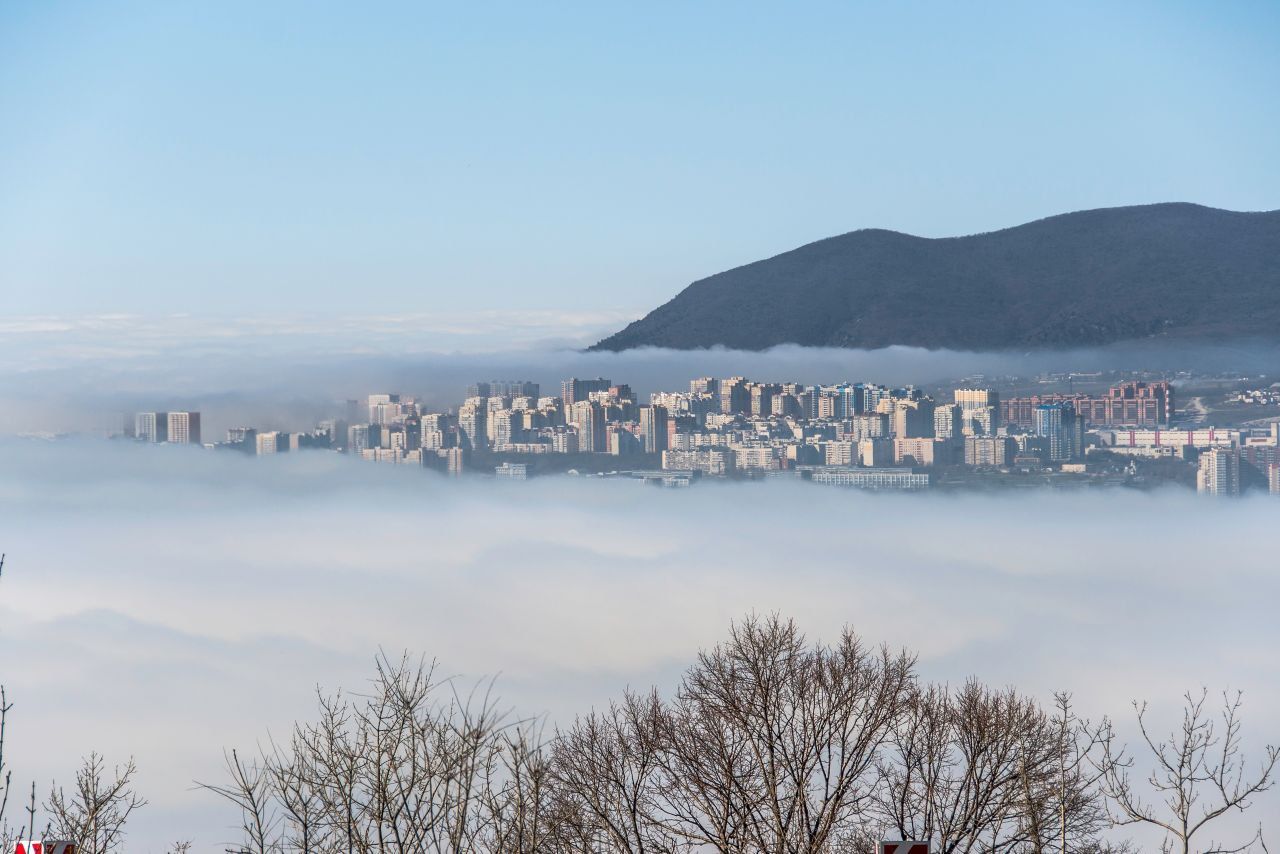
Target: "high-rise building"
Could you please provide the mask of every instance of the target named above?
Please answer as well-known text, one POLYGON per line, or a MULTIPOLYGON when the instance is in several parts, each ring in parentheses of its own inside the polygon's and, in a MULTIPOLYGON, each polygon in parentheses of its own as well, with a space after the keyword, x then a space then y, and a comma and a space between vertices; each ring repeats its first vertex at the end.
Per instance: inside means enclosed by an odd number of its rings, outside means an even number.
POLYGON ((639 425, 644 453, 660 453, 668 449, 668 412, 665 407, 654 405, 639 408, 639 425))
POLYGON ((226 431, 226 444, 247 453, 254 453, 256 449, 256 443, 257 429, 250 427, 232 427, 226 431))
POLYGON ((567 420, 577 428, 578 442, 578 451, 584 453, 602 453, 607 451, 605 421, 601 405, 593 400, 581 400, 569 406, 567 412, 567 420))
POLYGON ((766 417, 772 414, 774 399, 782 394, 782 390, 780 384, 758 383, 753 383, 749 385, 750 403, 750 413, 756 417, 766 417))
POLYGON ((1231 496, 1240 494, 1240 477, 1239 454, 1237 448, 1213 448, 1200 454, 1197 476, 1197 491, 1203 494, 1219 496, 1231 496))
POLYGON ((201 444, 201 417, 199 412, 189 411, 169 412, 167 416, 167 442, 178 444, 201 444))
POLYGON ((455 420, 451 415, 436 413, 422 415, 419 425, 421 448, 425 450, 435 451, 453 446, 456 435, 456 425, 455 420))
POLYGON ((745 414, 750 411, 751 403, 751 396, 746 379, 742 377, 733 377, 719 381, 720 411, 725 414, 745 414))
POLYGON ((466 397, 501 397, 512 398, 523 397, 538 398, 540 391, 540 387, 538 383, 521 380, 494 380, 487 382, 478 382, 467 387, 466 397))
POLYGON ((865 414, 856 415, 849 419, 846 433, 846 437, 854 441, 870 438, 881 438, 889 436, 889 417, 884 414, 865 414))
POLYGON ((400 420, 403 414, 400 394, 370 394, 367 399, 368 423, 378 425, 394 424, 400 420))
POLYGON ((461 448, 467 450, 488 448, 487 418, 488 410, 485 402, 475 399, 471 399, 458 410, 458 429, 461 448))
POLYGON ((140 412, 135 415, 134 435, 137 440, 152 443, 159 443, 167 441, 168 419, 168 412, 140 412))
POLYGON ((1035 410, 1033 427, 1035 435, 1046 440, 1048 462, 1061 462, 1071 459, 1080 453, 1081 424, 1072 405, 1066 402, 1039 405, 1035 410))
POLYGON ((805 410, 805 405, 802 401, 803 396, 785 391, 772 399, 771 415, 795 418, 803 417, 808 414, 805 410))
POLYGON ((347 435, 347 452, 353 454, 357 454, 371 447, 370 440, 370 429, 369 425, 363 424, 353 424, 348 428, 347 435))
POLYGON ((997 434, 1000 417, 1000 411, 998 407, 992 406, 973 409, 969 411, 962 425, 962 431, 964 435, 985 436, 993 436, 997 434))
POLYGON ((495 450, 506 450, 514 443, 523 441, 523 425, 524 415, 523 411, 505 409, 490 413, 490 417, 493 428, 493 441, 495 450))
POLYGON ((910 399, 892 399, 893 408, 891 414, 891 430, 896 439, 933 437, 934 423, 934 402, 926 398, 910 399))
POLYGON ((1168 381, 1154 382, 1129 381, 1110 387, 1100 406, 1094 402, 1091 407, 1101 409, 1102 417, 1094 417, 1092 411, 1083 412, 1086 421, 1100 422, 1104 420, 1110 424, 1168 424, 1173 416, 1174 395, 1172 387, 1168 381))
POLYGON ((962 431, 964 435, 993 435, 999 424, 999 411, 1000 401, 998 392, 990 389, 967 388, 954 390, 954 401, 960 412, 962 431))
POLYGON ((961 417, 962 409, 958 404, 946 404, 936 406, 934 412, 934 436, 939 439, 954 439, 962 436, 962 421, 961 417))
POLYGON ((552 452, 563 454, 577 454, 579 449, 577 433, 572 430, 562 427, 556 427, 551 437, 552 452))
POLYGON ((781 469, 781 462, 778 455, 779 449, 769 445, 751 444, 753 445, 735 445, 730 448, 734 455, 736 467, 741 470, 764 471, 776 471, 781 469))
POLYGON ((858 443, 853 441, 833 441, 825 443, 822 447, 823 463, 828 466, 848 466, 855 465, 858 461, 858 443))
POLYGON ((327 436, 327 440, 322 440, 320 446, 338 450, 344 450, 347 437, 347 424, 339 419, 325 419, 318 424, 318 432, 327 436))
POLYGON ((401 418, 401 405, 397 403, 388 403, 386 404, 378 404, 370 406, 368 419, 370 424, 383 425, 389 425, 397 423, 401 418))
POLYGON ((819 389, 814 400, 814 410, 811 417, 828 420, 837 418, 837 408, 839 404, 837 395, 831 389, 819 389))
POLYGON ((484 401, 485 407, 485 436, 490 447, 497 443, 497 417, 498 413, 510 410, 509 399, 501 397, 489 397, 484 401))
POLYGON ((892 398, 892 391, 886 387, 874 384, 859 383, 854 385, 855 393, 855 405, 857 414, 874 413, 879 411, 880 402, 892 398))
POLYGON ((636 434, 625 427, 618 425, 609 425, 606 429, 606 452, 616 456, 625 455, 639 452, 643 450, 642 442, 636 434))
POLYGON ((894 463, 900 465, 908 464, 916 466, 926 467, 933 466, 937 460, 938 443, 936 439, 930 438, 894 438, 893 443, 893 455, 894 463))
POLYGON ((1007 437, 987 436, 969 436, 964 438, 964 464, 970 466, 1004 466, 1010 463, 1017 452, 1017 445, 1013 440, 1007 437))
POLYGON ((845 383, 837 386, 832 390, 835 398, 835 418, 848 418, 858 414, 858 400, 860 396, 860 391, 856 386, 845 383))
POLYGON ((867 467, 890 465, 894 461, 895 445, 893 439, 883 438, 874 438, 860 440, 858 444, 859 465, 867 467))
POLYGON ((255 437, 255 453, 258 455, 267 455, 279 453, 282 450, 287 450, 287 446, 282 447, 282 434, 276 431, 260 432, 255 437))
POLYGON ((1268 481, 1269 493, 1274 496, 1280 496, 1280 464, 1272 464, 1268 469, 1268 481))
POLYGON ((585 379, 572 378, 562 382, 562 398, 563 404, 566 408, 580 401, 587 400, 592 392, 607 392, 612 384, 610 380, 605 378, 585 379))
POLYGON ((704 377, 695 379, 690 382, 690 393, 695 396, 704 394, 711 395, 717 395, 719 391, 719 380, 712 377, 704 377))

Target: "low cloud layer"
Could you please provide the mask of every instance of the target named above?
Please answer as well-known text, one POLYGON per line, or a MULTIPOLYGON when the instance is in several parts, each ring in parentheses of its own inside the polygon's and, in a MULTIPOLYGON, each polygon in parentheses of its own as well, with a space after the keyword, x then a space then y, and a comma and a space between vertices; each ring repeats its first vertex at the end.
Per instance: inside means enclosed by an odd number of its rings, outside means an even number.
POLYGON ((122 413, 138 409, 198 409, 204 412, 206 437, 219 438, 226 427, 248 423, 271 429, 301 430, 338 411, 336 402, 378 391, 397 391, 418 396, 437 408, 458 404, 468 383, 494 378, 534 380, 554 394, 564 377, 604 376, 631 384, 641 395, 657 389, 684 388, 691 377, 744 375, 764 380, 823 383, 854 379, 918 385, 973 376, 1034 376, 1044 371, 1183 370, 1280 374, 1280 349, 1273 343, 1244 343, 1229 347, 1160 340, 1075 351, 973 353, 902 347, 862 350, 784 346, 762 352, 644 349, 619 353, 584 352, 582 348, 626 324, 626 312, 583 313, 547 312, 457 316, 399 315, 340 318, 215 319, 184 316, 173 317, 9 318, 0 322, 0 435, 30 432, 106 433, 120 428, 122 413))
MULTIPOLYGON (((1277 506, 1264 497, 1235 502, 1204 501, 1184 492, 944 496, 867 495, 797 483, 707 484, 685 491, 662 491, 627 482, 550 478, 520 484, 447 479, 318 453, 264 459, 117 443, 0 441, 0 549, 10 555, 0 585, 0 671, 14 701, 9 758, 19 780, 68 778, 78 756, 96 748, 113 760, 136 756, 149 806, 136 818, 130 850, 157 852, 168 839, 194 837, 203 851, 231 838, 234 816, 191 781, 218 779, 222 748, 251 746, 312 711, 314 687, 360 689, 377 650, 422 652, 466 679, 497 673, 502 696, 520 710, 560 721, 616 695, 627 685, 671 685, 699 648, 722 639, 729 621, 753 610, 793 615, 813 636, 831 638, 847 622, 869 639, 918 650, 924 676, 955 682, 973 673, 996 685, 1014 684, 1048 700, 1053 689, 1073 689, 1085 713, 1125 715, 1130 698, 1150 698, 1169 724, 1181 690, 1202 685, 1245 689, 1247 735, 1280 737, 1280 672, 1273 607, 1280 590, 1269 536, 1277 506)), ((1280 810, 1272 794, 1258 814, 1280 810)))

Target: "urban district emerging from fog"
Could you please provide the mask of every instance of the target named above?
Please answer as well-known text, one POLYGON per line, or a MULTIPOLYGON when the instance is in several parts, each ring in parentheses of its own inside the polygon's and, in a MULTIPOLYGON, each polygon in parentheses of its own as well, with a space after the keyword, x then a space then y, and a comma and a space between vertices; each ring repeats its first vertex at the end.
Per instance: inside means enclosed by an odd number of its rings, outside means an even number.
MULTIPOLYGON (((865 381, 823 385, 707 377, 692 379, 687 390, 652 392, 646 404, 629 385, 602 378, 563 380, 559 396, 547 396, 538 382, 511 380, 473 383, 459 406, 434 408, 406 394, 376 393, 335 407, 335 415, 307 433, 236 426, 205 448, 262 456, 317 450, 343 453, 369 461, 518 480, 549 474, 628 478, 676 488, 709 478, 763 479, 786 478, 866 490, 1128 487, 1184 486, 1211 495, 1235 495, 1257 489, 1280 495, 1280 385, 1263 376, 1112 372, 1044 374, 1033 378, 972 376, 933 388, 893 388, 865 381)), ((127 414, 122 435, 140 442, 202 445, 200 411, 147 411, 127 414)))

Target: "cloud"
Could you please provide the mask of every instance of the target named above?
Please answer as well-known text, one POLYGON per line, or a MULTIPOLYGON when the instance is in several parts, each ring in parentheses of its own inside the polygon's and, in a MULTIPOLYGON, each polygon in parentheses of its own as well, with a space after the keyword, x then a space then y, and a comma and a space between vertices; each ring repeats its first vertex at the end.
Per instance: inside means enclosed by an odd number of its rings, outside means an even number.
MULTIPOLYGON (((958 681, 971 674, 1034 691, 1075 690, 1086 713, 1124 714, 1133 696, 1172 706, 1182 689, 1204 684, 1245 688, 1251 732, 1280 734, 1280 677, 1270 605, 1280 591, 1265 536, 1276 508, 1266 498, 1208 504, 1185 492, 873 497, 797 483, 711 484, 669 493, 628 483, 562 478, 511 484, 444 478, 317 453, 258 460, 191 449, 81 440, 49 443, 0 439, 0 548, 11 556, 0 589, 0 671, 16 702, 10 758, 21 779, 66 778, 79 755, 95 748, 116 759, 136 754, 150 805, 136 823, 133 850, 159 850, 168 839, 194 835, 202 848, 230 838, 233 817, 190 781, 217 779, 223 746, 250 746, 312 712, 314 686, 360 688, 377 649, 422 651, 470 678, 499 672, 502 695, 523 710, 563 720, 634 685, 672 685, 697 650, 721 639, 730 620, 752 611, 782 611, 822 638, 850 622, 870 639, 916 649, 928 678, 958 681)), ((723 350, 586 353, 578 349, 625 318, 545 313, 537 315, 236 319, 176 317, 11 318, 0 324, 0 432, 117 430, 121 411, 150 408, 198 408, 210 439, 235 423, 303 430, 370 390, 399 390, 440 406, 456 404, 468 382, 527 377, 554 394, 564 377, 605 375, 645 393, 707 374, 816 382, 856 379, 922 385, 973 374, 1033 376, 1043 370, 1184 369, 1267 372, 1280 366, 1275 347, 1179 347, 1148 344, 1089 351, 979 354, 903 348, 861 351, 783 347, 759 354, 723 350)))
POLYGON ((1054 689, 1073 689, 1085 713, 1125 715, 1129 699, 1143 696, 1170 712, 1184 687, 1244 688, 1248 734, 1280 734, 1280 667, 1272 608, 1280 589, 1268 536, 1276 505, 1265 498, 1209 503, 1184 492, 945 496, 867 495, 797 483, 707 484, 685 491, 661 491, 629 482, 550 477, 521 484, 441 477, 316 453, 266 459, 100 441, 0 441, 0 547, 10 555, 0 587, 0 671, 14 701, 11 759, 17 780, 66 778, 79 755, 95 748, 114 760, 136 755, 149 805, 135 822, 132 850, 159 850, 168 839, 191 835, 202 849, 231 838, 234 816, 190 781, 218 779, 222 747, 249 747, 312 712, 314 687, 360 689, 378 648, 437 656, 444 670, 471 678, 498 673, 501 695, 521 710, 563 721, 633 685, 671 685, 699 649, 721 640, 729 621, 755 609, 793 615, 813 636, 831 638, 847 622, 871 640, 918 650, 926 677, 956 682, 973 673, 997 685, 1016 684, 1047 700, 1054 689))
POLYGON ((381 390, 415 395, 438 409, 459 404, 468 383, 495 378, 536 380, 547 393, 558 393, 560 381, 571 376, 603 376, 629 384, 642 395, 659 389, 686 388, 691 377, 744 375, 761 380, 824 383, 853 380, 922 385, 972 377, 1035 376, 1046 371, 1141 370, 1280 374, 1280 347, 1259 342, 1225 346, 1152 341, 1089 350, 975 353, 902 347, 862 350, 784 346, 765 351, 643 349, 620 353, 584 352, 581 348, 626 323, 626 312, 479 312, 466 315, 373 315, 358 317, 287 316, 254 318, 104 316, 0 318, 0 435, 33 432, 105 434, 120 429, 123 414, 132 410, 197 409, 204 413, 205 436, 218 439, 229 426, 251 424, 266 429, 304 430, 342 410, 341 402, 381 390))

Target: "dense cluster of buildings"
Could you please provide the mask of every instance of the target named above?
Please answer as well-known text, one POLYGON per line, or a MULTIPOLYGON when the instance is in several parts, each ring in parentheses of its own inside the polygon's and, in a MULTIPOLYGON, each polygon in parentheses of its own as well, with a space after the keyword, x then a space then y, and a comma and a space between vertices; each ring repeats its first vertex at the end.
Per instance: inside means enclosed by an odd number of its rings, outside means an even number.
POLYGON ((156 443, 191 444, 202 444, 200 413, 190 411, 172 412, 155 411, 135 413, 131 418, 127 418, 124 427, 125 436, 145 442, 156 443))
MULTIPOLYGON (((523 479, 554 456, 576 460, 608 455, 613 470, 672 486, 703 477, 797 476, 818 483, 873 489, 923 490, 939 470, 969 469, 996 472, 1056 472, 1087 475, 1093 454, 1142 459, 1174 458, 1199 466, 1199 489, 1210 494, 1237 494, 1252 473, 1280 491, 1280 459, 1275 428, 1260 436, 1239 430, 1174 428, 1173 388, 1166 382, 1122 382, 1101 395, 1057 394, 1005 399, 990 388, 956 388, 939 400, 913 387, 894 388, 872 383, 813 385, 753 381, 743 377, 692 379, 687 390, 655 392, 642 402, 629 386, 603 378, 564 380, 555 396, 529 380, 474 383, 459 406, 435 412, 408 396, 386 393, 347 403, 345 417, 332 419, 303 434, 234 427, 216 447, 264 456, 313 448, 335 449, 370 461, 435 468, 457 474, 482 459, 499 478, 523 479)), ((199 412, 150 412, 134 415, 128 430, 141 441, 200 442, 199 412)))

